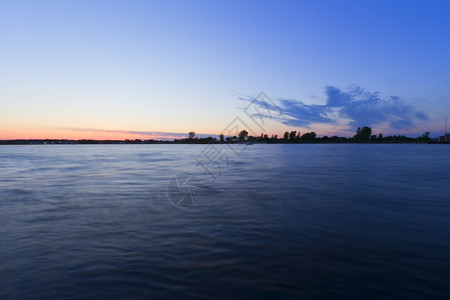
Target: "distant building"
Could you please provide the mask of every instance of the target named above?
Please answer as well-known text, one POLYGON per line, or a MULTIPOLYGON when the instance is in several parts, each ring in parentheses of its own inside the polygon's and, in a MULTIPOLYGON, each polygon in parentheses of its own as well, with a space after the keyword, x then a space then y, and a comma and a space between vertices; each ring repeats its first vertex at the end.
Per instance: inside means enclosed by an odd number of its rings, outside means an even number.
POLYGON ((446 134, 442 136, 439 136, 439 142, 450 142, 450 134, 446 134))

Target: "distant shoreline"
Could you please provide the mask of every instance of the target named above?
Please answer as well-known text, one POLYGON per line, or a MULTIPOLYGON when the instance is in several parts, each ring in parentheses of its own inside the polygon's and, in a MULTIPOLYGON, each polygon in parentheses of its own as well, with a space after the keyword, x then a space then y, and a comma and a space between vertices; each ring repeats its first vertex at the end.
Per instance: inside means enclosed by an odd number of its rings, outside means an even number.
POLYGON ((338 144, 349 143, 353 144, 357 143, 372 144, 387 144, 422 143, 420 144, 434 143, 445 144, 450 143, 450 133, 435 139, 430 138, 430 132, 426 132, 422 135, 414 138, 403 135, 392 135, 384 136, 381 132, 377 135, 373 134, 370 127, 365 126, 357 128, 356 133, 353 137, 325 136, 318 137, 315 132, 307 132, 303 134, 296 131, 286 131, 282 137, 278 138, 278 134, 270 137, 262 132, 260 136, 250 136, 247 130, 242 130, 236 135, 232 136, 218 135, 219 139, 211 136, 207 137, 195 137, 195 132, 191 131, 188 138, 169 140, 138 139, 110 140, 80 139, 76 140, 72 139, 22 139, 0 140, 0 145, 25 145, 58 144, 69 145, 73 144, 77 145, 84 144, 338 144))
POLYGON ((376 141, 357 141, 350 139, 337 141, 325 140, 318 138, 313 141, 296 141, 282 140, 282 139, 274 141, 254 141, 250 139, 245 141, 221 142, 215 139, 201 138, 196 139, 187 139, 167 141, 161 140, 98 140, 84 139, 80 140, 56 139, 28 139, 6 140, 0 140, 0 146, 3 145, 116 145, 139 144, 207 144, 269 144, 450 144, 450 142, 426 141, 418 141, 412 138, 407 138, 406 140, 376 141))

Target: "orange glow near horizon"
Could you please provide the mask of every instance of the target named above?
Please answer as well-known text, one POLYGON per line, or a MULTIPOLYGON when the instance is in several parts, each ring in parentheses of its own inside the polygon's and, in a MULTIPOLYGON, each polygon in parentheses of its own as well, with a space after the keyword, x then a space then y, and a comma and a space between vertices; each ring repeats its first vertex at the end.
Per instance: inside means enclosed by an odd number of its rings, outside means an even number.
POLYGON ((183 138, 169 133, 165 134, 146 134, 137 132, 133 132, 109 130, 94 130, 96 129, 76 130, 65 129, 57 130, 49 130, 31 129, 25 130, 13 129, 6 131, 2 130, 0 133, 0 140, 34 139, 59 139, 80 140, 84 139, 103 140, 122 140, 131 139, 129 140, 140 139, 146 140, 150 139, 159 140, 183 138))
MULTIPOLYGON (((98 129, 80 128, 69 128, 47 129, 15 127, 6 129, 0 125, 0 140, 38 139, 59 139, 80 140, 84 139, 101 140, 132 140, 136 139, 149 140, 170 140, 184 138, 188 138, 188 133, 161 132, 143 131, 98 129)), ((284 132, 289 132, 294 130, 302 134, 313 131, 319 136, 327 135, 330 136, 336 135, 350 137, 354 135, 353 131, 343 130, 338 130, 335 128, 325 126, 321 126, 317 123, 314 129, 300 128, 290 128, 286 126, 276 126, 271 133, 270 131, 263 132, 270 137, 276 134, 279 139, 283 137, 284 132)), ((396 135, 400 134, 410 136, 414 136, 418 134, 417 130, 412 129, 407 131, 395 132, 386 128, 373 128, 373 134, 383 133, 383 135, 396 135)), ((215 133, 211 133, 192 130, 195 131, 198 137, 210 136, 218 138, 221 131, 215 133)))

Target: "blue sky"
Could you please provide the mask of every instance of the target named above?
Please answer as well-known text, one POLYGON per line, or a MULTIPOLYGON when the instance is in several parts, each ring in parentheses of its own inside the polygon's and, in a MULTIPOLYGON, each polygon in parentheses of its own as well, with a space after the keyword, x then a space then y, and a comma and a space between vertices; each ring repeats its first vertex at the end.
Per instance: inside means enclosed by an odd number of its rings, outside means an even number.
POLYGON ((0 1, 0 138, 63 137, 104 138, 106 134, 142 138, 155 136, 180 136, 192 132, 219 135, 236 116, 242 115, 242 109, 263 90, 282 111, 283 115, 266 122, 266 133, 281 134, 287 130, 314 131, 320 134, 352 135, 357 126, 371 125, 375 133, 417 135, 430 130, 434 136, 442 133, 445 117, 450 117, 449 101, 450 97, 450 1, 169 1, 0 1))

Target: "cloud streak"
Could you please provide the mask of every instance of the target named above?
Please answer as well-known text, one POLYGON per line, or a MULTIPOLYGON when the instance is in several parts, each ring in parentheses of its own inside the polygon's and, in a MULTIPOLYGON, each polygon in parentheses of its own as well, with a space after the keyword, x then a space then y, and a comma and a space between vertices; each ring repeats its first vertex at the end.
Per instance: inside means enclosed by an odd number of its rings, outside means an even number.
POLYGON ((186 138, 188 135, 185 133, 167 132, 145 131, 140 131, 118 130, 99 129, 93 128, 71 128, 61 127, 57 130, 67 131, 84 132, 96 133, 103 134, 101 133, 110 134, 115 134, 135 136, 143 137, 147 137, 150 139, 173 139, 186 138))
MULTIPOLYGON (((274 111, 282 110, 282 115, 274 118, 286 125, 302 127, 309 127, 313 124, 336 124, 343 119, 348 121, 348 125, 352 130, 357 127, 366 126, 375 126, 379 124, 388 124, 389 127, 397 130, 410 128, 418 121, 428 120, 428 117, 423 113, 414 109, 414 107, 406 103, 396 96, 392 96, 387 98, 381 98, 378 92, 370 92, 356 85, 350 87, 346 91, 334 86, 329 86, 325 87, 326 104, 322 105, 313 104, 309 105, 297 100, 282 99, 278 100, 278 107, 258 99, 243 99, 252 102, 263 109, 274 111)), ((265 114, 259 114, 257 117, 273 115, 269 113, 265 114)))

